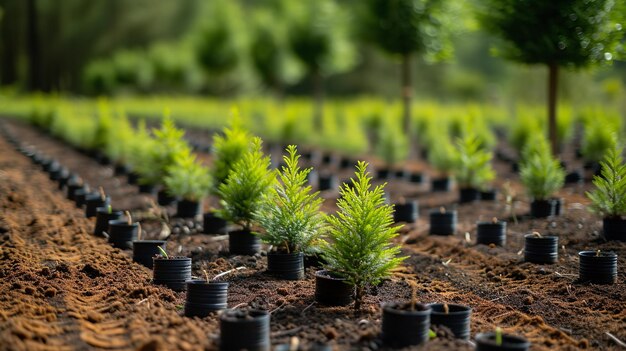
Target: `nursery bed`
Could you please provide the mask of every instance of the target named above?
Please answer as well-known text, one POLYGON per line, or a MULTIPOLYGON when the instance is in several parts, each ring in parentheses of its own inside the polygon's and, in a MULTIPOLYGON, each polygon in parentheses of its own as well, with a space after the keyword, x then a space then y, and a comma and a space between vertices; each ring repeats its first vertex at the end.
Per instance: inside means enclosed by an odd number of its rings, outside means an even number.
MULTIPOLYGON (((243 264, 248 268, 230 276, 229 306, 247 306, 271 310, 273 344, 287 343, 293 335, 308 344, 316 342, 329 343, 340 349, 380 349, 380 302, 411 298, 408 280, 418 281, 418 301, 423 302, 453 302, 467 304, 473 308, 472 335, 501 326, 504 331, 523 335, 531 341, 535 350, 564 349, 619 349, 606 333, 626 341, 626 243, 602 242, 597 236, 601 222, 587 211, 581 187, 568 187, 562 193, 567 205, 564 215, 551 220, 530 220, 522 216, 528 209, 523 204, 517 208, 519 224, 510 223, 505 249, 465 243, 464 231, 475 237, 474 221, 508 214, 501 202, 459 205, 459 233, 452 237, 428 237, 427 209, 453 203, 457 194, 428 194, 407 184, 391 184, 394 193, 414 191, 423 206, 418 224, 406 228, 398 239, 405 243, 403 253, 408 256, 403 269, 398 275, 369 291, 363 312, 356 313, 349 307, 324 307, 314 304, 313 269, 307 269, 306 280, 293 282, 278 281, 263 274, 266 264, 263 255, 230 257, 221 254, 227 242, 211 235, 171 235, 167 249, 193 258, 193 274, 199 276, 204 268, 212 275, 243 264), (577 284, 577 252, 584 249, 614 250, 619 256, 618 283, 610 286, 577 284), (522 262, 523 235, 533 230, 558 235, 562 245, 559 262, 554 265, 536 265, 522 262)), ((150 284, 151 272, 130 259, 131 253, 111 248, 104 240, 90 235, 94 224, 37 168, 0 138, 0 349, 21 350, 67 350, 101 349, 184 350, 215 349, 219 331, 216 316, 201 319, 181 317, 184 294, 150 284)), ((135 193, 137 189, 112 176, 112 170, 27 126, 12 123, 11 128, 20 139, 57 158, 96 187, 100 185, 112 196, 115 208, 148 209, 153 198, 135 193)), ((427 344, 431 350, 472 350, 471 345, 441 337, 427 344)), ((146 231, 151 238, 158 235, 159 223, 146 218, 146 231)), ((328 199, 325 208, 333 210, 333 199, 328 199)))

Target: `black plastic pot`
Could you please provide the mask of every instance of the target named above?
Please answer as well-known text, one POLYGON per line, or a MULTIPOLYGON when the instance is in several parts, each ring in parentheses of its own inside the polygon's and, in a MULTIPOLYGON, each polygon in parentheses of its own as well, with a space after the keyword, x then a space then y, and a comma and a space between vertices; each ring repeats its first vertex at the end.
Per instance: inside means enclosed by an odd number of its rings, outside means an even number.
POLYGON ((94 235, 102 237, 104 232, 108 232, 109 226, 109 221, 113 220, 117 220, 121 219, 123 215, 123 211, 112 210, 110 214, 107 207, 100 207, 96 209, 96 223, 94 229, 94 235))
POLYGON ((146 194, 154 195, 156 192, 156 188, 154 185, 150 184, 140 184, 139 183, 138 188, 139 193, 146 194))
POLYGON ((192 262, 191 258, 185 257, 170 257, 172 258, 153 257, 153 283, 159 285, 164 285, 175 291, 184 291, 186 288, 186 281, 191 280, 191 264, 192 262))
POLYGON ((525 339, 521 337, 507 334, 502 334, 502 342, 500 346, 496 342, 496 335, 493 331, 488 333, 481 333, 475 336, 475 340, 476 346, 475 351, 523 351, 528 350, 530 346, 530 342, 525 339))
POLYGON ((450 177, 446 177, 442 178, 433 178, 431 182, 432 191, 435 192, 447 192, 451 190, 452 185, 452 181, 450 177))
POLYGON ((72 176, 67 169, 63 169, 61 172, 57 181, 58 181, 58 188, 59 190, 63 190, 64 188, 72 177, 72 176))
POLYGON ((439 210, 434 210, 430 212, 430 227, 429 234, 434 235, 452 235, 455 233, 457 224, 457 212, 456 210, 444 212, 443 213, 439 210))
POLYGON ((176 216, 184 218, 192 218, 202 213, 202 201, 191 201, 183 199, 177 202, 177 209, 176 216))
POLYGON ((63 169, 60 167, 50 171, 49 174, 49 179, 53 181, 57 181, 60 179, 63 169))
POLYGON ((168 206, 174 204, 176 201, 176 197, 169 195, 166 190, 163 189, 158 191, 157 196, 157 202, 159 206, 168 206))
POLYGON ((539 237, 532 234, 525 235, 525 244, 524 253, 525 261, 540 264, 549 264, 556 263, 558 259, 558 236, 545 236, 539 237))
POLYGON ((432 309, 430 316, 430 325, 439 325, 447 327, 454 335, 457 339, 469 339, 470 333, 470 325, 472 309, 467 306, 455 304, 447 304, 448 312, 446 313, 444 304, 431 304, 427 305, 432 309))
POLYGON ((337 188, 338 186, 338 181, 336 176, 332 174, 319 174, 318 179, 318 190, 320 191, 333 190, 337 188))
POLYGON ((564 199, 562 198, 551 198, 550 200, 553 202, 554 206, 554 215, 556 216, 560 216, 564 207, 564 199))
POLYGON ((109 223, 109 228, 107 232, 108 236, 108 240, 112 245, 114 247, 122 249, 132 249, 132 245, 133 241, 137 240, 138 230, 139 226, 136 222, 129 225, 126 219, 110 220, 109 223))
POLYGON ((85 196, 85 216, 88 218, 95 217, 97 213, 97 208, 102 207, 107 207, 110 202, 110 197, 107 196, 103 199, 100 193, 91 193, 85 196))
POLYGON ((354 167, 354 166, 357 162, 354 160, 346 157, 342 157, 340 160, 339 167, 341 169, 349 169, 354 167))
POLYGON ((237 230, 235 231, 231 231, 228 233, 229 237, 229 253, 232 255, 253 255, 259 252, 261 248, 261 243, 259 237, 253 234, 248 230, 237 230))
POLYGON ((268 266, 267 271, 269 274, 281 279, 290 280, 299 280, 304 278, 304 268, 303 255, 301 252, 295 253, 285 253, 269 252, 267 255, 268 266))
POLYGON ((398 180, 406 180, 408 177, 408 173, 404 170, 397 170, 393 172, 393 177, 398 180))
POLYGON ((382 338, 383 344, 395 348, 402 348, 422 344, 428 341, 429 335, 431 308, 427 305, 417 303, 412 311, 409 303, 389 303, 383 305, 382 320, 382 338))
POLYGON ((137 173, 130 171, 127 175, 127 183, 133 185, 134 185, 138 184, 139 176, 137 173))
POLYGON ((322 156, 321 161, 322 165, 326 165, 329 166, 333 165, 337 163, 337 156, 331 153, 324 153, 322 156))
POLYGON ((315 273, 315 300, 322 305, 333 306, 344 306, 349 304, 353 301, 354 288, 351 286, 345 283, 345 279, 336 277, 331 273, 325 270, 320 270, 315 273))
POLYGON ((381 168, 376 171, 376 179, 383 180, 389 179, 391 173, 390 169, 386 168, 381 168))
POLYGON ((614 284, 617 278, 617 263, 618 255, 612 252, 581 251, 579 254, 579 281, 584 282, 588 282, 598 284, 614 284))
POLYGON ((485 201, 495 201, 497 198, 498 191, 495 189, 490 189, 488 190, 484 190, 480 191, 480 200, 485 201))
POLYGON ((68 183, 67 188, 67 199, 73 201, 74 201, 75 196, 75 192, 79 190, 84 188, 85 187, 81 184, 76 182, 72 182, 71 179, 68 183))
POLYGON ((555 202, 552 198, 547 200, 533 200, 530 205, 530 215, 534 218, 544 218, 555 215, 555 202))
POLYGON ((208 212, 203 215, 203 233, 210 234, 220 234, 222 235, 227 233, 227 225, 228 225, 227 221, 219 217, 213 212, 208 212))
POLYGON ((207 316, 212 312, 227 309, 228 282, 219 282, 200 280, 190 280, 186 282, 186 301, 184 307, 184 315, 188 317, 198 317, 202 318, 207 316))
POLYGON ((116 164, 114 168, 114 175, 117 176, 122 176, 128 174, 129 170, 129 169, 126 165, 120 164, 116 164))
POLYGON ((481 195, 479 190, 475 188, 460 188, 459 191, 459 202, 462 203, 468 203, 478 201, 481 199, 481 195))
POLYGON ((412 172, 408 177, 409 182, 417 184, 421 184, 424 182, 425 176, 422 174, 424 173, 416 172, 412 172))
POLYGON ((507 223, 504 221, 498 221, 494 223, 493 221, 483 221, 481 222, 477 222, 477 244, 481 244, 488 245, 493 244, 497 246, 504 246, 506 242, 506 227, 507 223))
POLYGON ((82 207, 85 203, 87 194, 89 194, 89 191, 87 187, 82 187, 84 188, 77 189, 74 193, 73 199, 77 208, 82 208, 82 207))
POLYGON ((614 217, 610 218, 603 218, 603 234, 606 240, 626 241, 626 219, 619 217, 614 217))
POLYGON ((565 183, 568 184, 579 183, 583 182, 584 178, 583 173, 577 169, 566 174, 565 179, 565 183))
POLYGON ((153 268, 153 257, 161 252, 158 247, 160 247, 165 250, 166 240, 136 240, 132 242, 133 256, 133 261, 143 265, 144 266, 151 269, 153 268))
POLYGON ((418 218, 418 204, 417 200, 413 200, 403 203, 398 203, 394 204, 394 222, 401 222, 414 223, 418 218))
POLYGON ((270 341, 270 316, 267 311, 257 310, 225 310, 220 317, 220 342, 219 349, 223 351, 241 350, 254 351, 269 351, 271 346, 270 341))

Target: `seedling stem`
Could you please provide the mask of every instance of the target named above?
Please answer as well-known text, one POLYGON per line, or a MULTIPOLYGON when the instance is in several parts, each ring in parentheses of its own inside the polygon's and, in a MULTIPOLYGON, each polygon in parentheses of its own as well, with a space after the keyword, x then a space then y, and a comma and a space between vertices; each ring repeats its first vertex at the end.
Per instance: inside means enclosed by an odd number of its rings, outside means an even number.
POLYGON ((128 225, 132 225, 133 221, 132 223, 132 217, 130 212, 129 211, 125 211, 125 215, 127 216, 127 221, 128 225))
POLYGON ((441 214, 445 214, 446 212, 446 211, 445 207, 441 206, 439 209, 439 210, 441 214))
POLYGON ((157 247, 161 253, 161 255, 167 259, 169 259, 169 257, 167 253, 161 246, 157 246, 157 247))
POLYGON ((204 273, 206 282, 208 283, 209 281, 209 276, 207 271, 203 269, 202 272, 204 273))
POLYGON ((596 253, 596 257, 600 257, 601 250, 597 250, 596 253))
POLYGON ((447 315, 448 313, 449 315, 449 305, 446 303, 444 303, 443 306, 444 313, 447 315))
POLYGON ((533 236, 538 238, 542 238, 542 236, 539 232, 535 231, 532 233, 533 236))
POLYGON ((107 210, 108 214, 111 214, 112 212, 112 207, 111 205, 107 205, 107 210))
POLYGON ((99 189, 100 196, 102 201, 105 201, 106 200, 106 196, 104 190, 102 186, 100 186, 99 189))
POLYGON ((502 341, 503 343, 502 336, 502 330, 500 327, 496 327, 495 332, 495 341, 497 346, 502 346, 502 341))

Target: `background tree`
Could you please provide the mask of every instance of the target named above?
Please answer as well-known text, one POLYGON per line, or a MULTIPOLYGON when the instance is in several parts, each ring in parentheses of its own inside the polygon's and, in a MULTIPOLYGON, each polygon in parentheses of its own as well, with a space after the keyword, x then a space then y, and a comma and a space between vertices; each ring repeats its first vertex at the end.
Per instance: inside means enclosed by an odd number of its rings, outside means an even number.
POLYGON ((322 124, 323 102, 323 76, 348 70, 354 63, 354 51, 348 39, 347 17, 342 8, 337 5, 334 0, 303 0, 297 2, 293 2, 288 7, 289 15, 291 19, 289 29, 289 44, 294 54, 304 66, 313 84, 313 93, 315 100, 315 124, 319 129, 322 124))
POLYGON ((559 67, 572 68, 581 68, 600 63, 610 62, 622 53, 623 47, 620 41, 623 36, 622 25, 626 15, 626 7, 623 0, 557 0, 553 1, 535 0, 481 0, 478 12, 478 18, 485 29, 499 37, 502 41, 499 52, 505 57, 521 63, 546 65, 548 69, 548 132, 553 154, 558 154, 557 135, 557 87, 559 67))
POLYGON ((375 44, 388 53, 400 56, 401 62, 402 95, 404 107, 403 122, 404 130, 408 133, 410 129, 412 96, 413 90, 411 79, 411 60, 414 54, 422 53, 431 59, 445 57, 451 53, 451 45, 444 29, 445 21, 443 17, 444 0, 367 0, 363 18, 363 33, 366 39, 375 44))

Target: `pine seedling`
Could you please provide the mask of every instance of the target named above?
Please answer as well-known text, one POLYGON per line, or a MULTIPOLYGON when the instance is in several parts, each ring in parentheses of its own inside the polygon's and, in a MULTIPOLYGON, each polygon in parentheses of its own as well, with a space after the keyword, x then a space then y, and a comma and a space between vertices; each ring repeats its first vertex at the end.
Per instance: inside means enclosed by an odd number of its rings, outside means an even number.
POLYGON ((223 135, 215 134, 213 138, 213 150, 214 160, 211 173, 212 181, 212 193, 218 195, 220 186, 225 183, 235 165, 249 149, 251 136, 248 132, 244 130, 236 123, 232 127, 223 129, 223 135))
POLYGON ((597 213, 607 218, 618 218, 626 214, 626 167, 622 155, 622 147, 614 145, 607 153, 601 163, 601 176, 594 176, 593 183, 596 189, 586 193, 587 197, 592 201, 590 208, 593 212, 597 213))
POLYGON ((296 145, 289 145, 286 150, 288 154, 282 157, 286 165, 278 174, 280 182, 275 182, 272 188, 264 198, 259 209, 255 214, 256 221, 265 231, 261 238, 265 242, 289 253, 304 252, 320 236, 325 225, 324 216, 320 209, 323 199, 319 197, 319 192, 312 192, 311 186, 307 185, 307 176, 313 168, 301 169, 299 165, 299 157, 296 145))
POLYGON ((564 183, 565 173, 557 159, 553 157, 549 151, 546 152, 540 149, 532 151, 524 150, 523 155, 526 157, 521 164, 520 173, 521 180, 525 187, 528 194, 536 200, 546 200, 556 192, 562 188, 564 183))
POLYGON ((326 269, 333 273, 345 278, 347 283, 355 287, 356 292, 355 301, 355 310, 360 310, 366 287, 370 285, 374 285, 390 275, 392 270, 400 264, 405 257, 397 257, 400 251, 400 247, 391 243, 392 239, 398 235, 399 226, 393 226, 393 206, 386 204, 384 197, 384 184, 371 189, 371 177, 367 171, 367 163, 359 161, 356 167, 356 179, 351 179, 352 186, 344 183, 340 191, 341 196, 337 202, 339 210, 336 214, 328 216, 329 228, 328 237, 330 241, 325 243, 322 253, 327 262, 326 269))
POLYGON ((492 152, 482 148, 480 139, 474 135, 469 134, 458 140, 456 148, 458 155, 458 160, 455 175, 456 180, 461 188, 483 189, 495 177, 495 173, 491 165, 491 160, 493 156, 492 152))
POLYGON ((503 340, 502 330, 500 327, 496 327, 495 332, 495 342, 497 346, 502 346, 503 340))
POLYGON ((206 196, 211 188, 211 179, 208 168, 204 167, 201 163, 196 160, 196 156, 189 150, 178 152, 174 159, 174 163, 166 168, 167 173, 163 181, 169 194, 190 201, 200 201, 206 196))
POLYGON ((218 194, 221 199, 222 210, 217 211, 221 218, 240 225, 246 230, 251 230, 255 218, 254 213, 260 206, 264 198, 269 192, 276 179, 275 174, 270 169, 270 157, 263 154, 261 147, 261 138, 255 137, 250 148, 234 166, 226 182, 220 185, 218 194))

